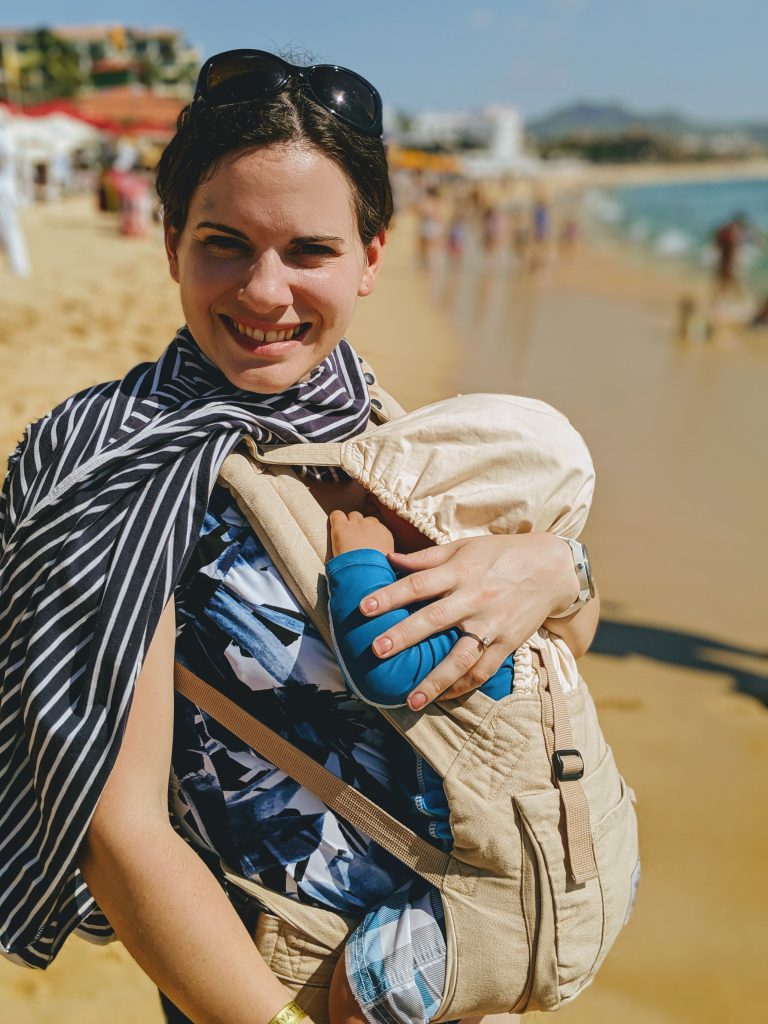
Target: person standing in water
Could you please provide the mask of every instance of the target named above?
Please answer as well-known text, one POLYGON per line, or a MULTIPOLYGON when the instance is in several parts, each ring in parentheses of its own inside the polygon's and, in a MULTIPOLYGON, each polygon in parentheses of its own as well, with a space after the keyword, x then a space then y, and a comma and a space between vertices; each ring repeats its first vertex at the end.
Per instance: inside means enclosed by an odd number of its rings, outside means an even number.
POLYGON ((719 294, 730 292, 741 292, 739 257, 748 226, 746 217, 742 214, 736 214, 716 229, 713 239, 717 253, 717 260, 714 273, 715 290, 719 294))

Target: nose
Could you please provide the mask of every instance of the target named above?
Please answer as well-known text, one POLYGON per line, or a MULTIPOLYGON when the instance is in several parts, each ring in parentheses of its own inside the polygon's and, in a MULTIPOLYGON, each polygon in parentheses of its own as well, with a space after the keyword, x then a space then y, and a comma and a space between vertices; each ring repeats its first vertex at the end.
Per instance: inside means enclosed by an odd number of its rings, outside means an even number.
POLYGON ((285 265, 278 253, 273 250, 268 250, 261 253, 249 268, 247 280, 242 284, 238 292, 238 298, 257 313, 268 313, 277 308, 292 306, 293 294, 290 282, 290 268, 285 265))

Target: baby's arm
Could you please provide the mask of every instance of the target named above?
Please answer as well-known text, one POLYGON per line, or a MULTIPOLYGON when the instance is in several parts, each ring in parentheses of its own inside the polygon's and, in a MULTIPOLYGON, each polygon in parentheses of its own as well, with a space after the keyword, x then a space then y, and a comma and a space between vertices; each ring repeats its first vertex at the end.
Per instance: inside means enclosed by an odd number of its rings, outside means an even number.
POLYGON ((327 574, 330 596, 329 609, 337 653, 348 684, 363 699, 371 703, 388 706, 404 706, 409 694, 450 650, 458 638, 456 629, 438 633, 388 659, 379 659, 371 648, 372 641, 381 633, 392 628, 408 616, 409 609, 397 609, 372 618, 362 616, 358 605, 370 592, 395 581, 396 577, 386 558, 388 530, 375 518, 352 513, 348 520, 344 513, 334 512, 331 516, 331 534, 334 557, 327 563, 327 574), (368 543, 371 547, 354 547, 355 543, 368 543))

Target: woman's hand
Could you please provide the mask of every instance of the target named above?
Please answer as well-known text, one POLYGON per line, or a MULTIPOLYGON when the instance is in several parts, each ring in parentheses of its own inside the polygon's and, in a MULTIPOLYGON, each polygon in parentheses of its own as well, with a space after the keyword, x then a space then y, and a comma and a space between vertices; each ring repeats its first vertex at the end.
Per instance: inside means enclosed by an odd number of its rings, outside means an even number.
POLYGON ((470 637, 461 638, 449 654, 412 693, 408 704, 416 710, 437 697, 452 698, 484 684, 498 669, 506 657, 537 630, 551 616, 567 608, 578 597, 578 583, 569 546, 553 534, 536 533, 519 535, 470 538, 408 554, 392 554, 389 560, 396 570, 410 574, 369 596, 360 604, 363 614, 370 616, 417 603, 429 602, 390 631, 377 637, 372 646, 376 654, 385 659, 439 631, 453 627, 491 639, 486 649, 470 637))

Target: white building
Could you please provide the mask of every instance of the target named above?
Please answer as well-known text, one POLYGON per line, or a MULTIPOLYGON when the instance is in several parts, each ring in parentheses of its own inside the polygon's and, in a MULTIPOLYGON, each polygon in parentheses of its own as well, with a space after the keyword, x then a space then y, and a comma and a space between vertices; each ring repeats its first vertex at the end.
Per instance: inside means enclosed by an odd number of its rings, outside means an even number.
MULTIPOLYGON (((481 111, 421 111, 398 126, 393 124, 391 134, 402 146, 455 153, 461 156, 467 174, 474 177, 489 177, 512 173, 528 173, 539 166, 539 161, 524 152, 524 136, 522 119, 516 108, 505 106, 494 106, 481 111)), ((390 125, 395 119, 389 118, 390 125)))

